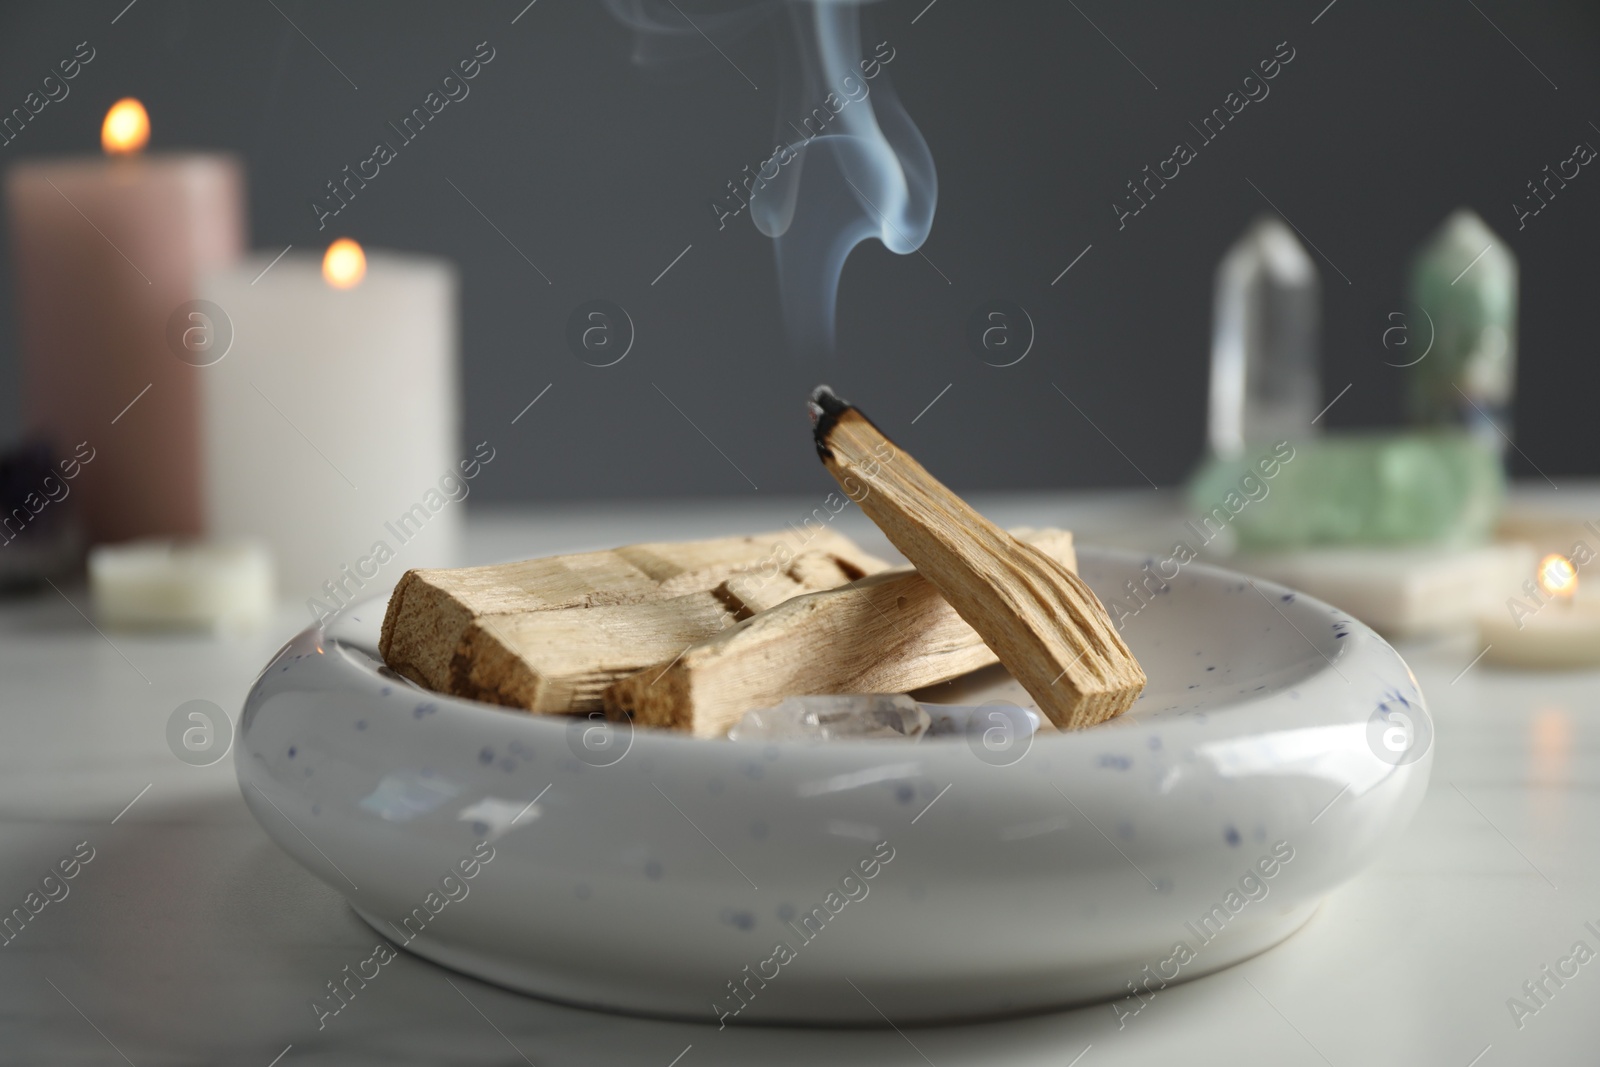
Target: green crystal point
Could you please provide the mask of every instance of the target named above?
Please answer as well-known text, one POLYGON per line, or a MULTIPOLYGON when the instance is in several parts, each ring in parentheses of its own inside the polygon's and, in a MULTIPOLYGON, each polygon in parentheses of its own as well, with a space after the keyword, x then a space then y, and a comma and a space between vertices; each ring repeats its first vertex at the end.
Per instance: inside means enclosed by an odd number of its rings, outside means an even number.
POLYGON ((1287 446, 1255 445, 1236 459, 1209 459, 1192 480, 1188 497, 1208 538, 1225 526, 1233 530, 1240 549, 1281 550, 1316 545, 1392 545, 1421 542, 1463 544, 1487 540, 1504 499, 1505 479, 1497 450, 1468 430, 1442 429, 1398 434, 1361 432, 1326 435, 1287 446))
POLYGON ((1408 405, 1413 421, 1425 425, 1467 425, 1502 449, 1501 431, 1510 436, 1509 412, 1514 391, 1518 298, 1518 266, 1514 254, 1477 214, 1464 207, 1451 214, 1419 251, 1411 269, 1407 352, 1427 353, 1408 372, 1411 376, 1408 405))

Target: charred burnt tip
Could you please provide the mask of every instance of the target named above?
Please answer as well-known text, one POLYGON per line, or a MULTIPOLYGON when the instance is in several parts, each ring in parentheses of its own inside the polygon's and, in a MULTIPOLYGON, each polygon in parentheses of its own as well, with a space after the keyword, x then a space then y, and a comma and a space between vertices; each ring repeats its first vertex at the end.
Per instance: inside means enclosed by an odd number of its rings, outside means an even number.
POLYGON ((825 417, 836 418, 851 406, 849 402, 838 396, 830 386, 824 384, 817 387, 812 391, 808 405, 814 423, 819 423, 825 417))
POLYGON ((828 385, 820 385, 812 391, 808 404, 808 409, 813 426, 814 440, 819 457, 825 460, 832 457, 832 453, 827 444, 828 436, 842 414, 852 406, 840 397, 828 385))

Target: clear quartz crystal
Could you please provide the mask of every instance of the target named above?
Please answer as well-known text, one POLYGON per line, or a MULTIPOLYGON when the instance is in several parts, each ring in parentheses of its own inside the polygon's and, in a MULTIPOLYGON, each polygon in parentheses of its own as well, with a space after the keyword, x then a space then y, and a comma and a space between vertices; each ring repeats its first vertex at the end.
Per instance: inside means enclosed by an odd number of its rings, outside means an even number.
POLYGON ((1237 458, 1251 443, 1303 439, 1312 432, 1321 394, 1318 349, 1320 321, 1320 283, 1316 267, 1293 232, 1277 216, 1263 216, 1230 248, 1219 265, 1216 277, 1208 432, 1212 454, 1225 459, 1237 458))
POLYGON ((929 704, 923 705, 930 715, 929 736, 955 736, 975 734, 981 735, 996 726, 1010 726, 1017 736, 1030 735, 1038 732, 1042 721, 1039 712, 1033 707, 1024 708, 1005 701, 981 705, 949 705, 929 704))
POLYGON ((907 694, 839 694, 792 697, 771 708, 750 710, 729 732, 728 737, 735 741, 769 741, 863 739, 917 739, 927 730, 930 722, 928 713, 907 694))

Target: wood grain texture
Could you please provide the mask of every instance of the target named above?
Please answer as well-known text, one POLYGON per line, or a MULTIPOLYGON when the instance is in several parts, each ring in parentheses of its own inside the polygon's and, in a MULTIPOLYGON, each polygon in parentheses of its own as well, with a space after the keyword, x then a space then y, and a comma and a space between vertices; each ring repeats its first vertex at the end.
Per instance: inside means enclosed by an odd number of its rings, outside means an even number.
POLYGON ((934 478, 910 454, 896 448, 865 416, 824 388, 812 395, 816 445, 826 467, 890 540, 944 596, 951 606, 984 640, 1052 722, 1066 730, 1099 723, 1128 709, 1146 684, 1146 676, 1094 593, 1073 573, 1042 552, 1000 529, 934 478))
MULTIPOLYGON (((637 723, 685 729, 701 737, 722 736, 748 709, 773 706, 787 697, 806 694, 901 692, 936 684, 996 663, 998 658, 925 577, 907 566, 858 579, 850 584, 789 599, 658 663, 611 685, 603 694, 607 716, 631 716, 637 723)), ((1072 537, 1066 530, 1018 531, 1017 536, 1066 569, 1076 566, 1072 537)))
POLYGON ((475 568, 416 570, 405 573, 389 601, 379 647, 387 666, 429 689, 543 712, 599 708, 598 692, 614 676, 637 670, 661 658, 657 645, 646 642, 630 653, 624 645, 644 630, 679 643, 669 655, 718 629, 791 596, 882 571, 888 566, 830 528, 808 525, 791 531, 681 543, 655 543, 475 568), (588 674, 580 667, 585 657, 592 660, 588 674))

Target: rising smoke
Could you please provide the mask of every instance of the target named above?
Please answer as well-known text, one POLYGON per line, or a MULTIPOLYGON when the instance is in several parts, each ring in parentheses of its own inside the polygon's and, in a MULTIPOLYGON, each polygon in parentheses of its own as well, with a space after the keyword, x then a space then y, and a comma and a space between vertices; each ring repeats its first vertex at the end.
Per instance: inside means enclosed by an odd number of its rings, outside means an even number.
POLYGON ((742 191, 748 198, 748 214, 758 230, 773 240, 782 306, 791 344, 798 355, 825 354, 834 351, 837 296, 844 263, 856 245, 874 236, 893 252, 905 255, 920 248, 930 232, 938 195, 933 158, 924 138, 897 97, 883 68, 895 53, 889 41, 878 42, 865 54, 862 47, 859 4, 851 0, 793 0, 747 4, 708 13, 684 0, 606 0, 610 11, 635 32, 634 60, 649 64, 715 55, 712 39, 728 39, 769 20, 783 42, 774 149, 742 191))

